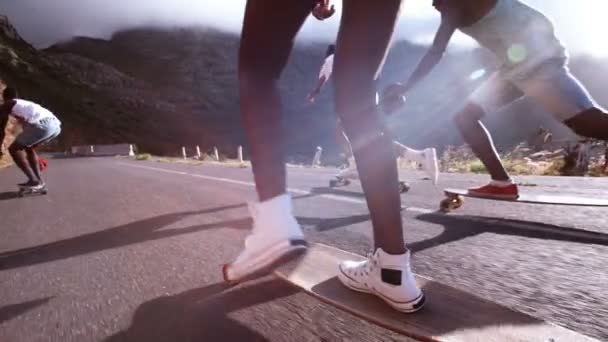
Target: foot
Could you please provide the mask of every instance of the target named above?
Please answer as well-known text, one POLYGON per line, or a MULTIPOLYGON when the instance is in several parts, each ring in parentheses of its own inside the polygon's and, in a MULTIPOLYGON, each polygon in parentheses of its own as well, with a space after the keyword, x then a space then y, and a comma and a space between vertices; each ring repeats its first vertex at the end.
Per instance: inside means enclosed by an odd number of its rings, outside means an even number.
POLYGON ((469 194, 482 197, 502 199, 516 199, 519 197, 517 185, 510 181, 492 181, 488 184, 477 188, 468 189, 469 194))
POLYGON ((340 170, 336 176, 337 179, 356 179, 358 174, 358 172, 355 165, 354 164, 350 164, 348 168, 340 170))
POLYGON ((427 173, 434 185, 437 185, 438 181, 439 171, 437 156, 435 148, 426 148, 424 151, 424 159, 422 163, 423 170, 427 173))
POLYGON ((417 311, 422 308, 425 302, 425 296, 421 289, 417 286, 414 275, 410 267, 410 255, 409 251, 402 255, 390 255, 386 253, 381 249, 377 249, 375 253, 368 256, 367 260, 359 262, 351 261, 345 261, 340 264, 338 276, 340 281, 347 287, 355 291, 366 293, 373 294, 379 297, 396 310, 407 313, 411 313, 417 311))
POLYGON ((251 277, 265 275, 271 272, 276 268, 302 254, 307 250, 307 244, 301 229, 292 213, 290 195, 284 194, 264 202, 255 204, 250 204, 249 209, 253 219, 252 231, 245 241, 245 246, 243 250, 233 262, 223 266, 224 279, 230 283, 237 283, 251 277))
POLYGON ((30 180, 30 181, 23 183, 18 184, 18 186, 23 187, 25 187, 33 189, 33 190, 40 189, 44 188, 45 185, 44 182, 38 181, 34 181, 30 180))

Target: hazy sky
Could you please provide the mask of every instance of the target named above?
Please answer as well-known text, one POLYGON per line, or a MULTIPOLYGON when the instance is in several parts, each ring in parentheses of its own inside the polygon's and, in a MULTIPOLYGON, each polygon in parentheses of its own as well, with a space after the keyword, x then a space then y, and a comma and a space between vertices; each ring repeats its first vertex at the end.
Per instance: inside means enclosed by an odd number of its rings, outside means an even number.
MULTIPOLYGON (((75 35, 106 37, 118 29, 148 24, 153 24, 166 26, 207 25, 238 33, 242 20, 245 0, 35 0, 0 0, 0 14, 8 15, 23 37, 38 46, 45 46, 75 35)), ((582 52, 602 56, 608 56, 608 40, 605 35, 604 17, 608 12, 608 0, 523 0, 527 3, 543 11, 556 22, 556 27, 559 35, 573 53, 582 52)), ((438 17, 431 5, 431 0, 405 0, 404 10, 399 32, 400 37, 406 37, 413 41, 426 42, 431 38, 438 23, 438 17)), ((308 20, 299 39, 329 40, 334 39, 339 19, 338 15, 327 22, 319 22, 313 19, 308 20)), ((466 46, 472 44, 466 38, 458 37, 459 46, 466 46)), ((341 1, 335 1, 337 7, 341 8, 341 1)))

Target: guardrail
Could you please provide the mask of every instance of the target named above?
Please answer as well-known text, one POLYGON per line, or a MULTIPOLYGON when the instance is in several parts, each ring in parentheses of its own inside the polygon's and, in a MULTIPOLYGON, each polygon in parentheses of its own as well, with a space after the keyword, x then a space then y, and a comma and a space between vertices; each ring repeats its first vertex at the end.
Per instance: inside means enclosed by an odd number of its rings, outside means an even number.
POLYGON ((72 155, 83 156, 114 156, 118 155, 133 156, 135 155, 134 150, 134 146, 131 144, 114 144, 112 145, 92 145, 72 146, 71 151, 72 155))

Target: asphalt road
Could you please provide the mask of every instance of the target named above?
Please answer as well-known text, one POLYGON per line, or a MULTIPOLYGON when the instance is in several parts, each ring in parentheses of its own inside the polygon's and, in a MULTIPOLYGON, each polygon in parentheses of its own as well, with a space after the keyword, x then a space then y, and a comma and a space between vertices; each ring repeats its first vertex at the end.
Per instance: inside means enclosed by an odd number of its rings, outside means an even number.
MULTIPOLYGON (((14 185, 23 179, 14 168, 0 171, 0 342, 44 341, 408 341, 404 338, 365 322, 319 302, 270 277, 228 290, 222 285, 220 267, 238 253, 250 222, 245 201, 255 197, 250 170, 221 166, 132 161, 124 158, 53 159, 46 174, 50 194, 16 199, 14 185)), ((405 235, 414 253, 415 272, 587 335, 608 341, 608 208, 593 208, 518 204, 468 199, 462 209, 448 215, 434 213, 443 194, 416 172, 401 175, 413 185, 409 193, 403 195, 405 235)), ((310 239, 362 254, 370 248, 371 230, 367 209, 358 183, 332 190, 325 188, 333 170, 294 168, 289 170, 289 185, 295 199, 295 213, 310 239)), ((521 178, 527 192, 561 192, 608 197, 608 179, 540 177, 521 178)), ((472 186, 485 180, 485 176, 461 175, 441 175, 442 187, 472 186)))

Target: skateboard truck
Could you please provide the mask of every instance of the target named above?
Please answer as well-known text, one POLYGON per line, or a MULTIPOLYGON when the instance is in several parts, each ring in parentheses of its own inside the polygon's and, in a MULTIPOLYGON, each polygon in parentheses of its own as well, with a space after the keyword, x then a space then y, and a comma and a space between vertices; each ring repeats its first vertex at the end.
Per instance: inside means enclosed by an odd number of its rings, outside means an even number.
POLYGON ((461 207, 464 202, 464 200, 463 196, 456 194, 446 194, 447 197, 440 202, 440 211, 446 213, 451 212, 449 211, 455 210, 461 207))
POLYGON ((36 188, 21 186, 19 186, 18 196, 21 197, 28 195, 38 194, 43 195, 47 195, 48 191, 46 187, 47 186, 45 186, 41 188, 36 188))
MULTIPOLYGON (((337 176, 329 181, 329 185, 331 188, 341 186, 346 186, 350 184, 351 184, 351 180, 347 178, 341 176, 337 176)), ((410 190, 410 186, 407 182, 403 181, 399 181, 399 192, 401 193, 405 193, 409 191, 410 190)))

